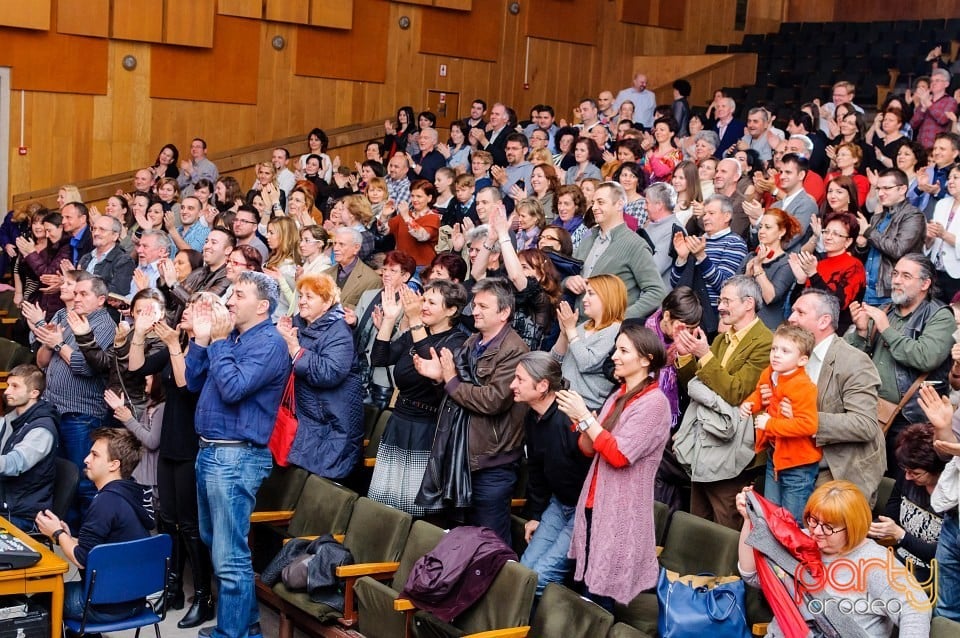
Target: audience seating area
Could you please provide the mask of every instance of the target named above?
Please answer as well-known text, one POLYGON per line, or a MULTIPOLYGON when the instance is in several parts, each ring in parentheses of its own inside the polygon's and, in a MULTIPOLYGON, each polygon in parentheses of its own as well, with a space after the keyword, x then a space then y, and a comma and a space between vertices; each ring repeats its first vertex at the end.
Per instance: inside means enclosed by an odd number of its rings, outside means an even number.
MULTIPOLYGON (((654 593, 641 594, 629 605, 618 605, 612 615, 563 585, 549 585, 533 617, 531 613, 537 575, 518 563, 508 562, 484 597, 450 624, 444 622, 398 598, 414 563, 438 543, 445 530, 425 521, 413 522, 410 516, 361 496, 341 485, 312 475, 304 478, 299 470, 277 467, 267 481, 285 499, 296 497, 293 510, 256 511, 251 518, 255 570, 259 573, 281 548, 283 539, 332 534, 351 551, 357 564, 338 568, 337 575, 344 579, 345 607, 343 615, 320 603, 312 602, 307 594, 288 590, 281 582, 271 589, 257 579, 257 593, 259 600, 280 614, 280 638, 291 638, 294 627, 314 636, 356 636, 355 630, 368 638, 393 638, 401 636, 462 636, 502 629, 489 637, 540 636, 551 638, 657 636, 657 602, 654 593), (264 537, 272 537, 274 542, 263 542, 264 537)), ((681 573, 737 574, 737 532, 681 511, 671 516, 665 504, 655 503, 655 523, 662 567, 681 573)), ((772 615, 757 595, 753 601, 748 596, 748 617, 751 622, 766 622, 772 615)), ((519 555, 523 550, 521 533, 514 548, 519 555)), ((515 516, 515 523, 522 529, 523 520, 515 516)))
POLYGON ((893 88, 897 81, 909 83, 916 76, 915 71, 935 44, 948 44, 960 38, 960 18, 905 21, 805 23, 782 23, 777 33, 745 35, 740 45, 707 45, 705 53, 754 53, 758 55, 756 84, 740 87, 725 87, 724 91, 742 105, 774 105, 777 117, 783 121, 804 102, 816 96, 823 102, 831 101, 831 87, 839 80, 851 81, 858 89, 856 101, 863 106, 873 107, 886 96, 878 93, 877 87, 893 88))

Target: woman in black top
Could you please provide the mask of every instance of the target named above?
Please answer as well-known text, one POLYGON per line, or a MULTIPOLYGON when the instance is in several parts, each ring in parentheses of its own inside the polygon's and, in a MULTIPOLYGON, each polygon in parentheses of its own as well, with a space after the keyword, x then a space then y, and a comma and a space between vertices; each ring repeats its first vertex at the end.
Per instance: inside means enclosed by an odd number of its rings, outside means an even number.
POLYGON ((186 389, 185 356, 192 335, 192 307, 203 298, 214 304, 222 304, 221 300, 211 293, 200 292, 194 295, 185 307, 179 329, 171 328, 162 321, 155 324, 152 330, 165 346, 143 358, 143 337, 136 328, 131 341, 129 366, 131 370, 140 368, 143 374, 159 374, 166 398, 157 465, 157 479, 160 509, 157 513, 158 530, 174 538, 174 554, 169 575, 167 598, 168 609, 182 609, 184 602, 182 579, 184 560, 180 549, 185 549, 191 564, 195 593, 191 607, 178 624, 179 628, 191 628, 213 619, 215 614, 211 588, 212 566, 209 551, 200 538, 196 485, 195 463, 199 447, 194 421, 198 395, 186 389))
POLYGON ((394 381, 399 393, 393 413, 386 427, 378 449, 375 467, 368 494, 370 498, 420 517, 430 513, 414 502, 421 485, 431 450, 437 423, 438 409, 444 396, 444 389, 418 373, 413 366, 413 354, 429 358, 431 348, 438 352, 443 347, 455 352, 465 341, 468 336, 456 327, 460 313, 467 302, 467 293, 462 285, 437 279, 429 284, 421 297, 404 285, 385 291, 382 300, 383 317, 370 357, 372 366, 394 366, 394 381), (408 332, 391 342, 392 333, 402 310, 405 317, 400 329, 408 332))

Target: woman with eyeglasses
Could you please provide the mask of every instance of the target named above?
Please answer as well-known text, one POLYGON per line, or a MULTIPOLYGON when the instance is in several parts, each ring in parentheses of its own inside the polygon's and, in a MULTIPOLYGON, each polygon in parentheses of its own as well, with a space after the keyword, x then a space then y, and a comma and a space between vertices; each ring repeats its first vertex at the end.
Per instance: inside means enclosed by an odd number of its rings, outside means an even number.
POLYGON ((237 280, 240 274, 245 271, 251 271, 262 272, 261 256, 257 249, 249 245, 235 247, 228 257, 225 265, 226 269, 225 271, 226 277, 230 283, 225 292, 221 295, 221 299, 225 302, 232 296, 233 290, 237 280))
POLYGON ((571 257, 573 253, 573 243, 570 234, 563 228, 559 226, 549 226, 542 231, 538 239, 537 247, 542 251, 550 251, 567 257, 571 257))
MULTIPOLYGON (((812 600, 804 603, 802 611, 840 609, 844 618, 862 629, 863 634, 871 638, 890 638, 899 627, 899 638, 927 638, 930 634, 930 613, 927 595, 911 577, 887 569, 889 557, 887 549, 868 538, 873 516, 867 499, 856 485, 849 481, 835 480, 826 483, 814 490, 807 502, 800 525, 815 542, 824 568, 816 582, 824 586, 816 591, 808 587, 812 600), (862 601, 875 601, 867 605, 862 601)), ((747 585, 760 588, 755 550, 747 541, 753 527, 748 515, 746 493, 752 488, 748 487, 735 497, 737 509, 744 518, 739 544, 739 571, 747 585)), ((784 636, 776 618, 768 625, 767 636, 784 636)), ((808 585, 815 581, 809 574, 803 580, 808 585)))
MULTIPOLYGON (((823 244, 823 252, 813 252, 806 247, 801 252, 789 254, 789 265, 796 282, 791 295, 791 304, 802 294, 802 290, 809 287, 832 292, 840 302, 840 312, 838 334, 843 334, 852 322, 849 306, 854 301, 862 299, 866 284, 866 273, 863 263, 849 251, 860 230, 860 225, 856 217, 850 212, 841 211, 828 213, 823 224, 823 230, 819 230, 820 222, 815 222, 823 244)), ((837 179, 828 183, 827 198, 837 197, 837 179)), ((856 197, 852 188, 843 189, 847 198, 856 197)), ((818 219, 815 215, 810 226, 818 219)))
POLYGON ((922 583, 930 578, 931 568, 935 556, 943 518, 931 508, 930 498, 946 464, 933 447, 934 428, 931 424, 920 423, 909 426, 898 436, 895 451, 896 461, 901 469, 884 511, 870 527, 869 536, 884 545, 892 546, 900 562, 912 564, 916 578, 922 583))

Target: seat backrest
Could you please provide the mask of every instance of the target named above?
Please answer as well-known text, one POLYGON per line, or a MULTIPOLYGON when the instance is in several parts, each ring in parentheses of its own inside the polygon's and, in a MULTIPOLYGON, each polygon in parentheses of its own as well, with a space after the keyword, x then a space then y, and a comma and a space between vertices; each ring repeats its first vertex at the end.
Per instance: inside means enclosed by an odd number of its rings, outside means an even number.
POLYGON ((665 504, 658 501, 654 501, 654 519, 655 535, 656 545, 661 546, 664 542, 667 528, 669 523, 670 515, 670 508, 665 504))
POLYGON ((379 415, 369 438, 369 442, 364 451, 364 457, 372 459, 376 458, 379 445, 389 420, 392 415, 392 411, 388 409, 384 409, 379 415))
POLYGON ((941 616, 935 616, 931 622, 931 629, 930 638, 956 638, 960 637, 960 623, 941 616))
POLYGON ((531 635, 547 638, 587 638, 602 637, 606 635, 614 623, 614 616, 592 601, 588 601, 569 589, 557 583, 550 583, 545 588, 531 625, 531 635))
POLYGON ((618 622, 612 626, 606 638, 651 638, 648 634, 628 624, 622 622, 618 622))
POLYGON ((55 475, 52 508, 53 513, 62 519, 66 518, 69 508, 75 497, 79 476, 79 470, 73 462, 66 459, 59 458, 55 460, 55 475))
POLYGON ((346 529, 355 503, 359 495, 336 482, 311 474, 306 481, 287 531, 292 536, 299 536, 333 534, 343 534, 346 529))
POLYGON ((436 547, 445 533, 444 529, 423 521, 417 521, 413 524, 401 554, 398 568, 391 583, 391 587, 398 592, 402 591, 414 564, 417 560, 436 547))
POLYGON ((361 496, 355 504, 347 527, 343 544, 351 553, 356 563, 389 562, 398 560, 408 537, 413 520, 410 514, 361 496))
POLYGON ((873 516, 874 518, 885 513, 888 502, 895 485, 894 479, 889 477, 883 477, 880 482, 877 491, 877 496, 876 501, 873 507, 873 516))
POLYGON ((739 532, 686 512, 678 511, 673 514, 667 533, 663 551, 659 558, 660 564, 666 569, 678 572, 682 575, 706 572, 722 576, 737 574, 739 532))
POLYGON ((364 407, 364 438, 368 440, 371 438, 381 411, 379 407, 365 404, 364 407))
POLYGON ((256 502, 255 511, 274 511, 291 510, 295 508, 309 474, 307 470, 294 465, 282 466, 275 463, 273 469, 258 490, 256 502))
POLYGON ((165 533, 138 540, 98 545, 89 552, 86 563, 85 586, 87 592, 92 590, 91 603, 95 605, 131 601, 148 596, 164 589, 172 548, 171 537, 165 533))
POLYGON ((531 611, 537 583, 537 573, 517 562, 509 561, 503 567, 485 594, 473 605, 458 616, 452 624, 468 633, 476 633, 501 628, 517 627, 529 624, 531 611))

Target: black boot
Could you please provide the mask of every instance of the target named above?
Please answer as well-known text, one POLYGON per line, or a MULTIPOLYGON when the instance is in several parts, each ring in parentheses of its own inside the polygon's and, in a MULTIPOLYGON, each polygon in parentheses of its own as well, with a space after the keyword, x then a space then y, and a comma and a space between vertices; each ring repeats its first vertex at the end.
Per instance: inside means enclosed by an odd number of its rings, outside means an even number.
POLYGON ((182 583, 184 560, 181 536, 176 526, 165 522, 158 517, 157 522, 158 533, 168 534, 172 541, 172 552, 167 582, 167 590, 164 604, 167 611, 184 609, 185 600, 182 583))
POLYGON ((192 603, 190 608, 183 618, 179 621, 177 626, 182 629, 196 627, 215 618, 215 607, 212 597, 211 584, 212 566, 208 549, 197 534, 182 533, 184 543, 191 565, 195 591, 192 603))

